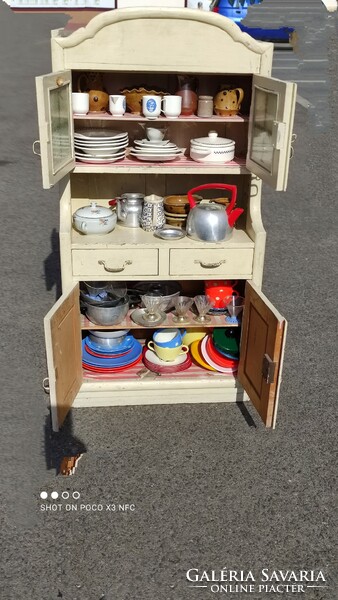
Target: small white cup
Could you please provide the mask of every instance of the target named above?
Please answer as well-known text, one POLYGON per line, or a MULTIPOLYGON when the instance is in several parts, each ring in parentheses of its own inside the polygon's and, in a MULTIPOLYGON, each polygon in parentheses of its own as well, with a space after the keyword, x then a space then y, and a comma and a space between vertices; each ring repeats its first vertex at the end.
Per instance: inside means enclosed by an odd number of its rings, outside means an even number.
POLYGON ((162 141, 164 137, 167 130, 166 128, 161 129, 157 129, 152 127, 146 127, 146 133, 148 140, 153 141, 162 141))
POLYGON ((144 115, 149 119, 156 119, 160 115, 161 111, 161 104, 162 100, 161 96, 151 95, 147 95, 142 97, 142 111, 144 115))
POLYGON ((109 98, 109 110, 113 116, 123 116, 126 110, 126 97, 123 95, 110 95, 109 98))
POLYGON ((72 106, 73 114, 78 115, 85 115, 88 113, 89 109, 89 94, 80 92, 81 93, 72 93, 72 106))
POLYGON ((181 113, 182 105, 182 97, 178 95, 169 95, 163 97, 163 112, 167 118, 173 119, 178 117, 181 113))

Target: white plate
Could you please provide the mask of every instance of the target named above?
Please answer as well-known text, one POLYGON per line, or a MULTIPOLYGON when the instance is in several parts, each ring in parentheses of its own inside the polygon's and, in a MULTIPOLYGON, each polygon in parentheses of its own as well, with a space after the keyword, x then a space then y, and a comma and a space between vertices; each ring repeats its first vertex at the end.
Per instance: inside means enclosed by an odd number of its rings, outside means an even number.
POLYGON ((101 149, 91 148, 91 149, 79 147, 80 146, 75 145, 75 152, 80 153, 82 152, 86 154, 94 157, 107 156, 109 155, 112 156, 126 150, 126 146, 120 146, 116 148, 105 148, 101 149))
POLYGON ((108 158, 95 158, 83 155, 75 155, 76 159, 82 162, 91 163, 102 163, 100 164, 108 163, 112 163, 125 157, 125 153, 124 153, 120 155, 114 155, 114 157, 108 158))
POLYGON ((172 148, 163 148, 159 149, 151 148, 131 148, 131 151, 137 154, 159 154, 157 155, 168 154, 179 153, 183 151, 176 146, 172 148))
POLYGON ((161 162, 172 161, 181 156, 181 154, 177 154, 163 155, 162 156, 156 155, 142 155, 132 154, 131 152, 131 156, 133 156, 139 160, 143 161, 154 162, 161 162))
POLYGON ((127 138, 122 138, 118 140, 113 142, 113 141, 110 142, 105 140, 105 141, 101 143, 99 142, 92 142, 88 143, 84 141, 78 139, 74 139, 74 143, 83 147, 91 148, 92 147, 115 147, 123 144, 127 145, 129 141, 127 136, 127 138))
POLYGON ((85 153, 85 154, 78 152, 75 151, 75 154, 76 158, 84 158, 91 159, 89 158, 99 159, 105 159, 116 158, 125 156, 125 152, 112 153, 108 154, 93 154, 85 153))
POLYGON ((115 130, 103 129, 84 129, 82 130, 78 130, 74 132, 74 138, 89 140, 95 140, 95 141, 104 139, 108 139, 112 140, 127 136, 127 132, 123 132, 115 130))
POLYGON ((157 141, 152 141, 144 139, 142 140, 134 140, 134 144, 138 146, 145 147, 154 148, 171 147, 176 146, 176 145, 168 140, 157 141))
POLYGON ((148 349, 146 350, 144 358, 148 361, 155 365, 160 366, 169 367, 176 366, 180 365, 186 361, 187 359, 187 353, 182 354, 172 361, 165 361, 161 359, 156 355, 154 351, 148 349))

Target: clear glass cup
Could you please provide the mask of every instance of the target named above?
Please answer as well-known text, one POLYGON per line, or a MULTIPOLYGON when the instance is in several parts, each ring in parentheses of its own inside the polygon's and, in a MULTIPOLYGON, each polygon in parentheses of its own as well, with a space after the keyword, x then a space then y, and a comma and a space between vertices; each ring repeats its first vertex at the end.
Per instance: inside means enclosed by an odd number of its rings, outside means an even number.
POLYGON ((197 295, 194 299, 195 304, 199 315, 193 318, 199 323, 203 323, 210 322, 211 318, 207 314, 210 309, 215 305, 214 300, 205 295, 197 295))
POLYGON ((174 298, 174 304, 176 315, 172 317, 174 322, 183 324, 185 323, 189 323, 189 319, 187 318, 187 314, 192 305, 195 299, 190 297, 184 296, 178 296, 174 298))
POLYGON ((230 315, 226 317, 226 322, 233 324, 238 324, 238 318, 237 320, 238 315, 242 312, 244 305, 244 297, 232 295, 225 298, 224 301, 224 305, 230 315))
POLYGON ((145 313, 146 319, 150 322, 154 322, 158 320, 161 315, 161 311, 163 303, 163 299, 159 296, 147 295, 142 295, 141 298, 146 310, 145 309, 145 313))

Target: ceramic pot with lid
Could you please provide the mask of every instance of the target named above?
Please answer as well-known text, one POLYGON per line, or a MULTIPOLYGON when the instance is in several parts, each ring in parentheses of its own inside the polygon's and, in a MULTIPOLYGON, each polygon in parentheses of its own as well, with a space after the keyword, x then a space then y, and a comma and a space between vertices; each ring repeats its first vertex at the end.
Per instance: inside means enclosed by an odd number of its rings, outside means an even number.
POLYGON ((243 212, 243 208, 235 208, 237 193, 237 186, 218 183, 216 184, 205 184, 192 189, 187 194, 191 210, 188 215, 186 226, 186 232, 188 236, 196 240, 208 242, 219 242, 227 240, 231 237, 233 227, 237 219, 243 212), (225 209, 222 205, 211 202, 196 204, 193 198, 193 194, 206 189, 225 189, 230 190, 232 194, 230 203, 225 209))
POLYGON ((95 202, 91 202, 90 205, 79 208, 73 215, 73 225, 76 230, 83 234, 103 234, 111 232, 115 227, 117 220, 116 212, 107 207, 101 206, 95 202))
POLYGON ((235 153, 235 141, 228 138, 219 137, 217 131, 210 131, 207 137, 192 139, 190 143, 190 157, 194 160, 198 162, 225 163, 233 160, 235 153))

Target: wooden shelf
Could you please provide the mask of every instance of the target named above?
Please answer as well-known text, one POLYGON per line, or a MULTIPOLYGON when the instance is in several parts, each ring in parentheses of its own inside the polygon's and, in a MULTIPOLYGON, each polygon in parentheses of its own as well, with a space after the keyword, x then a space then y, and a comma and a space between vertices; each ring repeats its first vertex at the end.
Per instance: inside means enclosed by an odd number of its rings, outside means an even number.
POLYGON ((110 326, 97 325, 88 320, 85 316, 81 314, 81 330, 111 330, 134 329, 144 330, 162 328, 204 328, 238 327, 238 325, 228 324, 225 321, 225 315, 210 315, 211 321, 208 323, 199 323, 194 320, 196 314, 191 311, 188 312, 189 322, 190 323, 180 324, 173 321, 174 312, 167 313, 167 317, 165 321, 159 325, 154 324, 148 327, 143 327, 137 324, 132 320, 130 315, 136 309, 130 309, 125 319, 116 325, 110 326))
POLYGON ((171 119, 167 117, 160 116, 155 119, 149 119, 145 116, 126 113, 122 116, 114 116, 109 113, 97 113, 93 112, 86 115, 73 115, 74 121, 87 121, 120 122, 122 123, 126 121, 139 122, 146 122, 150 125, 158 122, 171 124, 170 123, 184 122, 187 123, 205 122, 212 123, 240 123, 249 121, 249 117, 246 115, 239 115, 228 117, 214 115, 211 117, 199 117, 195 115, 187 116, 181 116, 171 119))
POLYGON ((246 158, 237 158, 224 164, 200 163, 193 161, 190 157, 182 156, 172 161, 166 162, 145 162, 132 157, 127 157, 113 163, 107 163, 93 164, 76 161, 75 166, 74 173, 143 173, 166 174, 183 174, 187 173, 192 174, 250 174, 250 172, 246 167, 246 158))

